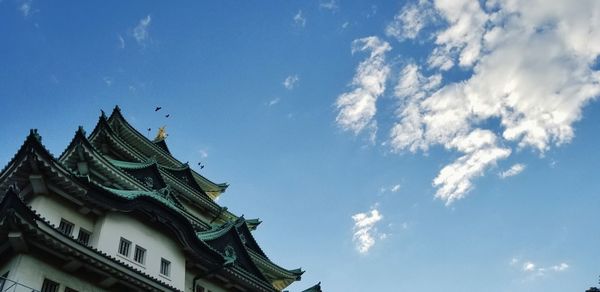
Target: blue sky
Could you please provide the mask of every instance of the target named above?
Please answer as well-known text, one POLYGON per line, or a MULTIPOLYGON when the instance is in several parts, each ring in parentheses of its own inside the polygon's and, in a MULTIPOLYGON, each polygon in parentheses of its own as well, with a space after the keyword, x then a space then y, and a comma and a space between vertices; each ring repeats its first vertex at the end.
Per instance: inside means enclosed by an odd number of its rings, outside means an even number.
POLYGON ((1 164, 7 164, 31 128, 38 128, 48 149, 56 155, 62 152, 80 125, 91 132, 102 109, 109 111, 118 104, 129 121, 140 130, 166 125, 170 150, 183 161, 204 162, 202 173, 213 180, 232 184, 219 202, 238 214, 265 221, 254 234, 272 259, 287 268, 307 269, 302 281, 289 288, 297 292, 321 280, 325 291, 496 291, 583 291, 597 282, 600 236, 597 215, 600 198, 598 135, 600 123, 598 56, 600 52, 600 4, 592 0, 514 3, 510 1, 295 1, 183 2, 104 1, 96 3, 28 0, 4 0, 0 2, 0 100, 1 164))

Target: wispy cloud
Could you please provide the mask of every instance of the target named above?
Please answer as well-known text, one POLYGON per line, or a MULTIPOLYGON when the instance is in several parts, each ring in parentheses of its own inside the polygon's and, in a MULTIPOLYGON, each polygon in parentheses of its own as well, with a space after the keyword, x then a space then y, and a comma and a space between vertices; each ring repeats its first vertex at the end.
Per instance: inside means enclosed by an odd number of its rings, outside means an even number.
POLYGON ((22 0, 18 2, 18 10, 24 15, 22 16, 26 18, 37 12, 37 10, 33 10, 32 7, 33 1, 31 0, 22 0))
POLYGON ((294 88, 297 84, 299 80, 299 79, 298 75, 290 75, 284 80, 283 84, 286 89, 290 90, 294 88))
POLYGON ((526 165, 520 163, 516 163, 518 164, 514 164, 511 168, 500 173, 499 174, 500 177, 504 179, 505 178, 511 177, 519 174, 526 169, 526 165))
POLYGON ((407 39, 413 39, 417 37, 423 28, 435 18, 435 14, 432 5, 429 1, 420 1, 417 3, 412 3, 405 6, 395 15, 393 20, 386 28, 385 33, 389 36, 393 37, 400 41, 407 39))
POLYGON ((401 186, 399 185, 401 184, 397 184, 393 186, 390 190, 392 192, 397 192, 399 191, 401 186))
POLYGON ((118 42, 118 46, 120 49, 124 49, 125 47, 125 39, 119 34, 117 37, 118 42))
POLYGON ((353 239, 356 244, 356 248, 359 253, 367 253, 373 246, 376 242, 376 238, 382 238, 379 236, 377 236, 377 230, 375 225, 381 220, 383 219, 383 215, 381 215, 377 209, 373 209, 368 212, 362 213, 358 213, 352 216, 352 218, 354 221, 354 229, 353 239))
POLYGON ((209 155, 207 150, 205 149, 200 149, 199 148, 198 153, 202 159, 207 158, 209 155))
POLYGON ((102 79, 108 88, 109 87, 113 84, 113 78, 106 76, 107 77, 103 77, 102 79))
MULTIPOLYGON (((581 118, 582 108, 600 95, 600 72, 593 68, 600 54, 600 22, 584 21, 597 18, 595 12, 600 10, 600 1, 584 0, 575 3, 567 0, 553 1, 553 5, 533 5, 525 2, 502 0, 484 2, 463 0, 453 1, 438 1, 421 0, 407 3, 396 15, 383 33, 399 41, 418 40, 426 45, 424 49, 432 46, 426 59, 419 62, 401 55, 394 64, 386 64, 382 54, 368 59, 359 65, 353 83, 355 90, 339 96, 336 104, 340 111, 335 121, 343 128, 357 133, 371 125, 376 125, 377 98, 384 94, 388 72, 398 71, 394 93, 397 101, 394 108, 380 112, 393 113, 391 118, 396 120, 390 132, 388 144, 395 153, 425 151, 432 147, 440 146, 459 155, 457 159, 442 167, 432 184, 437 188, 436 196, 448 205, 467 196, 474 188, 474 182, 500 161, 510 156, 516 149, 531 148, 542 154, 552 147, 569 143, 574 137, 573 124, 581 118), (455 68, 467 73, 462 80, 443 80, 447 71, 455 68), (500 129, 490 125, 493 120, 500 120, 500 129), (430 34, 421 37, 426 29, 430 34)), ((387 43, 376 36, 372 36, 381 43, 387 43)))
POLYGON ((332 11, 336 11, 339 9, 339 5, 337 0, 321 0, 319 3, 319 7, 323 9, 331 10, 332 11))
POLYGON ((300 10, 294 15, 293 20, 295 25, 299 27, 305 27, 306 25, 306 18, 303 16, 302 11, 303 10, 300 10))
POLYGON ((353 42, 352 52, 370 52, 369 57, 360 63, 353 78, 351 85, 354 89, 339 96, 336 101, 336 105, 338 112, 336 119, 337 124, 343 129, 357 134, 366 129, 372 129, 371 134, 376 133, 377 125, 373 119, 376 113, 376 101, 382 95, 385 90, 385 84, 390 70, 389 66, 385 63, 385 55, 392 47, 387 43, 374 36, 365 38, 358 39, 353 42))
POLYGON ((518 258, 512 258, 510 264, 510 265, 515 267, 519 267, 522 272, 529 276, 534 277, 544 276, 551 272, 557 273, 559 272, 563 272, 570 268, 570 265, 565 262, 562 262, 558 264, 550 266, 541 266, 531 261, 522 261, 518 258))
POLYGON ((280 102, 280 98, 278 97, 272 99, 267 103, 268 104, 266 105, 270 107, 275 105, 279 103, 280 102))
POLYGON ((142 18, 134 28, 133 31, 133 36, 137 43, 141 45, 145 45, 146 42, 149 38, 149 33, 148 31, 152 20, 150 15, 148 15, 144 18, 142 18))

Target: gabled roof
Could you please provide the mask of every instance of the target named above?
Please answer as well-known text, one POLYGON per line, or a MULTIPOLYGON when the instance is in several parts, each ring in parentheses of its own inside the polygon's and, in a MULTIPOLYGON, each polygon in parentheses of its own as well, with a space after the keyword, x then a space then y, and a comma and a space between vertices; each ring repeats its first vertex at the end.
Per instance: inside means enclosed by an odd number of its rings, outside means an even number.
POLYGON ((0 192, 5 193, 10 185, 16 184, 19 189, 30 182, 26 178, 12 179, 17 173, 25 171, 34 174, 39 174, 47 169, 51 168, 51 171, 56 178, 58 184, 68 184, 69 191, 73 194, 81 195, 87 193, 82 184, 73 180, 74 174, 68 169, 61 165, 41 143, 41 138, 36 129, 32 129, 22 145, 18 151, 0 173, 0 192))
POLYGON ((91 164, 96 168, 103 171, 104 174, 111 177, 115 181, 127 189, 132 189, 149 190, 148 187, 134 177, 122 171, 110 163, 110 160, 100 153, 90 142, 85 135, 85 131, 80 126, 75 135, 67 147, 60 156, 58 160, 61 164, 71 168, 72 172, 78 172, 76 164, 80 162, 87 162, 91 164))
POLYGON ((236 243, 240 246, 236 246, 237 250, 242 250, 244 255, 249 256, 252 266, 256 267, 262 276, 270 281, 275 289, 281 290, 288 286, 295 281, 299 280, 304 271, 300 269, 288 270, 277 265, 268 259, 262 251, 249 231, 246 221, 242 216, 236 220, 228 222, 219 227, 213 229, 197 233, 199 238, 207 242, 217 249, 222 248, 224 242, 236 243))
MULTIPOLYGON (((133 141, 140 147, 140 151, 148 156, 155 156, 160 165, 169 167, 178 168, 182 167, 184 164, 171 155, 170 153, 146 137, 129 124, 123 116, 119 107, 116 106, 107 121, 112 127, 117 128, 118 135, 122 136, 123 139, 133 141)), ((210 195, 214 199, 215 199, 228 188, 228 183, 215 183, 196 172, 192 171, 194 179, 202 186, 204 191, 210 195)))

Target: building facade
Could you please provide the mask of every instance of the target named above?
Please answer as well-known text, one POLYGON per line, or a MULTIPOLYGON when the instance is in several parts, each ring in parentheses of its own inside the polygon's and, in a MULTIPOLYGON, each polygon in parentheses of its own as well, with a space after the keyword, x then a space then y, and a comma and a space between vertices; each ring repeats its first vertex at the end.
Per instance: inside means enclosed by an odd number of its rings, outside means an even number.
MULTIPOLYGON (((56 158, 43 147, 41 136, 33 129, 21 147, 0 174, 0 291, 34 291, 51 292, 98 291, 174 291, 197 292, 248 291, 281 291, 300 278, 303 272, 299 269, 286 269, 271 261, 260 247, 252 234, 261 222, 257 219, 248 219, 234 214, 214 201, 227 189, 227 184, 214 183, 172 156, 161 131, 155 140, 150 140, 131 126, 124 117, 117 106, 108 118, 103 111, 97 124, 88 136, 80 126, 67 148, 56 158)), ((322 291, 318 284, 305 291, 322 291)))

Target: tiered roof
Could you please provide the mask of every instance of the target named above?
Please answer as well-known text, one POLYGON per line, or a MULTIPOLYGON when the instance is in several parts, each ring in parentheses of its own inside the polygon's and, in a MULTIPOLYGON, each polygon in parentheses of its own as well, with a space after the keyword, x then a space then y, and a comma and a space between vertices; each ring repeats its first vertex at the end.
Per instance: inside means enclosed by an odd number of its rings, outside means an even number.
MULTIPOLYGON (((247 219, 235 215, 214 201, 229 186, 224 183, 219 184, 212 182, 172 156, 164 140, 150 141, 131 126, 116 106, 109 118, 102 113, 96 126, 88 137, 80 126, 65 151, 56 159, 42 145, 40 136, 33 130, 17 153, 0 174, 0 194, 7 192, 10 186, 21 190, 17 197, 4 196, 2 202, 9 200, 7 204, 21 204, 30 194, 40 192, 34 189, 44 187, 76 203, 88 212, 102 213, 109 210, 127 212, 159 223, 179 241, 188 257, 191 265, 233 281, 235 285, 251 287, 251 291, 280 291, 301 277, 303 272, 299 269, 291 270, 285 269, 272 262, 259 247, 251 232, 261 223, 258 219, 247 219), (186 204, 202 211, 203 219, 186 208, 186 204), (41 184, 35 183, 36 179, 46 182, 41 184)), ((45 221, 39 215, 35 214, 29 222, 45 221)))

